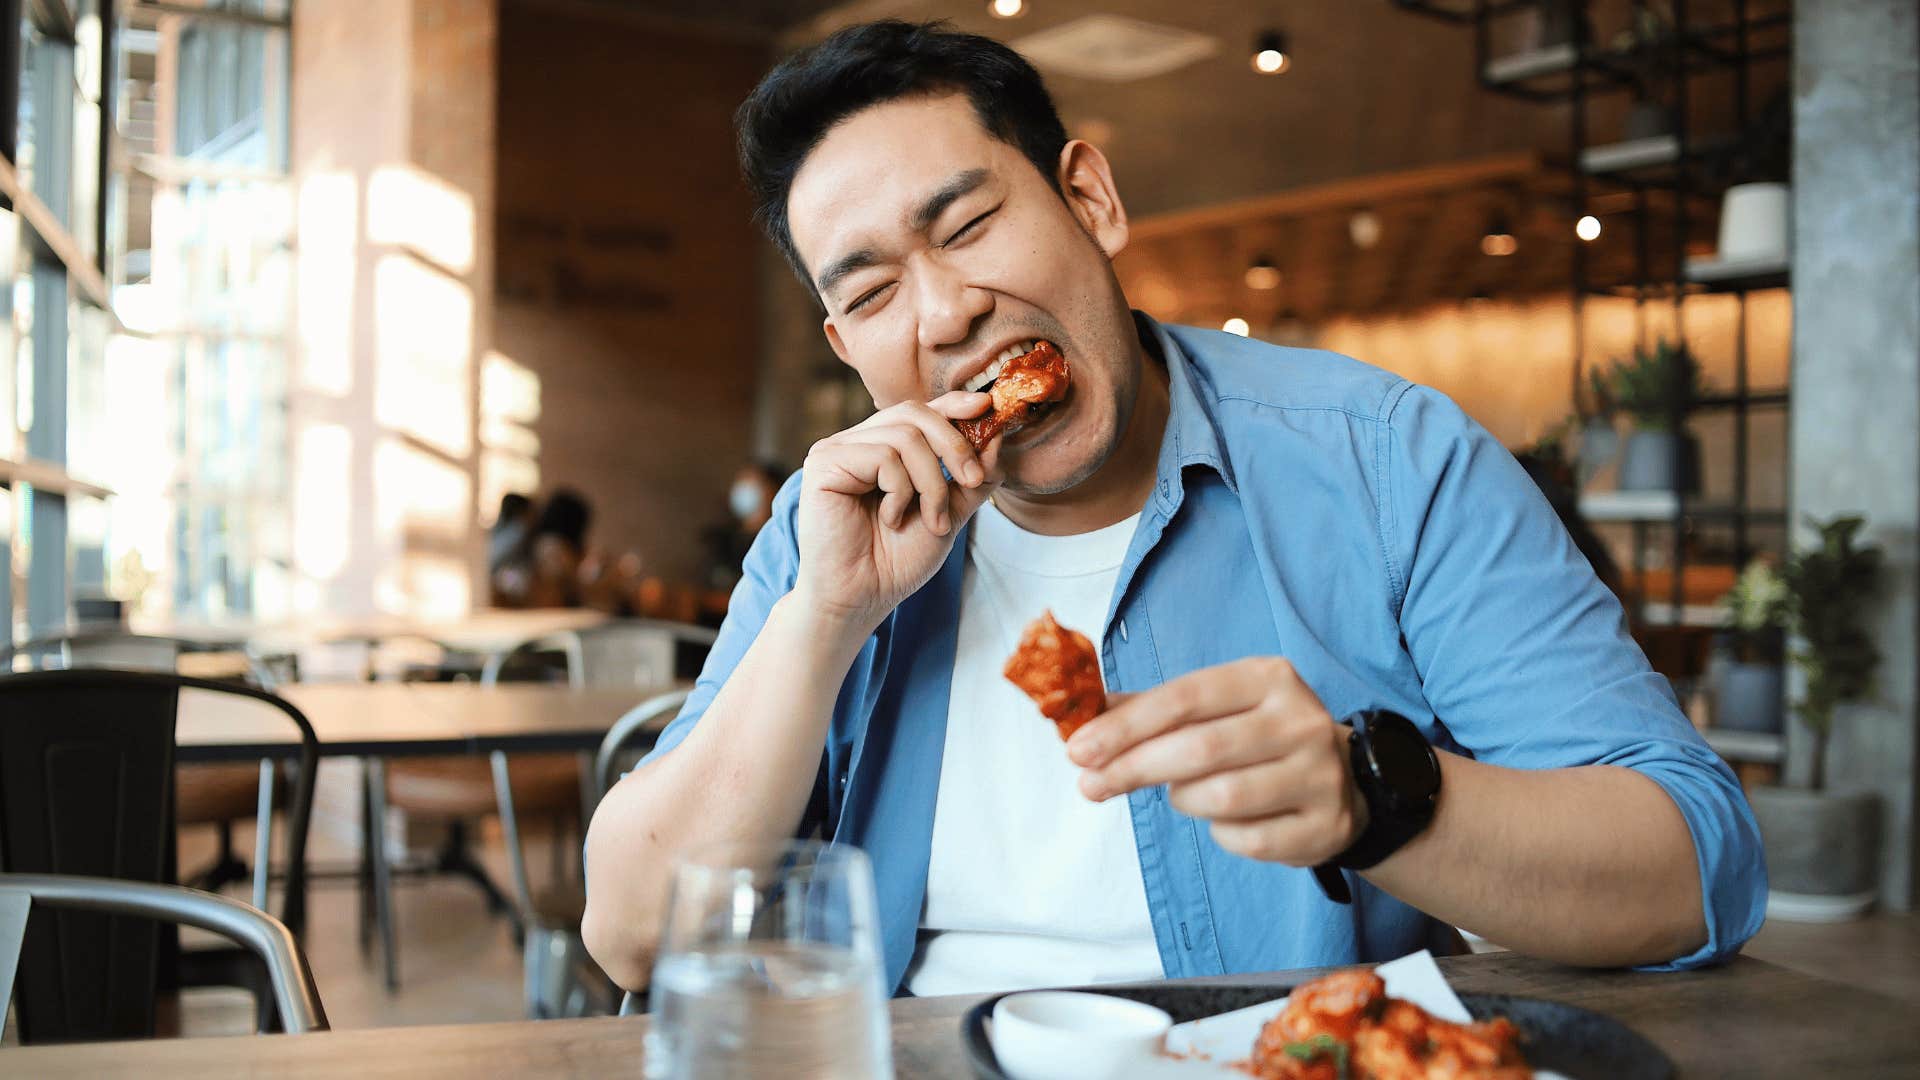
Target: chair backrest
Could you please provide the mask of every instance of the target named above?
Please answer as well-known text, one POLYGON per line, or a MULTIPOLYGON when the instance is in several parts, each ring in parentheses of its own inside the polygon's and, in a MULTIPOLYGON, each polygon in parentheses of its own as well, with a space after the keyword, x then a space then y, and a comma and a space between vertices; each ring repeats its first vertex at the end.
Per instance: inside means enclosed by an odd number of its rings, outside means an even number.
POLYGON ((531 653, 557 651, 566 655, 568 683, 576 687, 657 687, 674 681, 682 648, 709 648, 716 637, 714 631, 700 626, 650 619, 623 619, 586 628, 540 635, 488 660, 481 681, 488 684, 498 681, 502 671, 511 661, 531 653))
MULTIPOLYGON (((281 1028, 291 1035, 329 1029, 309 966, 290 930, 282 923, 254 907, 226 897, 175 886, 66 875, 0 874, 0 895, 25 895, 33 901, 30 922, 69 920, 81 911, 87 919, 120 916, 145 921, 153 920, 197 927, 223 936, 248 949, 263 962, 281 1028)), ((12 944, 0 939, 0 969, 5 967, 12 944)), ((22 965, 22 979, 32 976, 31 963, 22 965)))
POLYGON ((691 692, 689 687, 656 695, 630 710, 615 723, 604 738, 596 754, 594 775, 597 788, 595 800, 605 795, 622 771, 631 766, 623 759, 642 744, 650 746, 662 727, 679 713, 691 692))
MULTIPOLYGON (((0 872, 89 876, 150 883, 165 882, 172 873, 173 775, 178 694, 186 688, 250 697, 282 710, 300 733, 299 765, 288 829, 287 921, 298 926, 303 920, 305 850, 319 746, 309 723, 290 702, 251 687, 172 674, 103 669, 77 669, 0 675, 0 872)), ((23 1039, 46 1040, 150 1036, 160 939, 153 923, 82 912, 45 924, 27 936, 17 1009, 23 1039)))
MULTIPOLYGON (((161 672, 176 672, 182 654, 207 648, 206 644, 182 638, 140 634, 114 629, 68 631, 34 638, 9 649, 0 649, 0 672, 13 670, 16 658, 24 658, 30 670, 97 668, 161 672)), ((251 650, 243 650, 249 681, 263 689, 272 689, 277 681, 251 650)))

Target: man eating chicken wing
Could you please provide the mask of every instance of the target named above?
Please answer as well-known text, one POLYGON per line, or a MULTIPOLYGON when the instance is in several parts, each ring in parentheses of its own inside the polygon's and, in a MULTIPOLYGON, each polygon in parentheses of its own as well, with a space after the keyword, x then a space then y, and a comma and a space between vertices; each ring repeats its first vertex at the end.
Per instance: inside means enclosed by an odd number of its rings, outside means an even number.
POLYGON ((816 834, 865 848, 875 867, 887 976, 895 991, 928 994, 1279 969, 1386 959, 1467 931, 1536 955, 1578 965, 1693 966, 1729 957, 1760 925, 1766 885, 1753 818, 1730 771, 1697 736, 1627 633, 1623 614, 1514 459, 1444 396, 1349 358, 1159 322, 1131 309, 1110 263, 1128 242, 1128 214, 1101 149, 1066 136, 1037 72, 1004 45, 941 27, 888 22, 849 28, 779 64, 738 111, 740 154, 767 233, 819 299, 827 342, 872 393, 876 414, 814 446, 759 536, 699 685, 650 758, 614 788, 591 822, 586 942, 620 984, 645 985, 673 855, 696 845, 816 834), (1109 708, 1062 742, 1001 668, 1044 610, 1095 648, 1109 708), (1038 349, 1058 351, 1066 384, 976 449, 955 422, 977 432, 1009 367, 1038 349))

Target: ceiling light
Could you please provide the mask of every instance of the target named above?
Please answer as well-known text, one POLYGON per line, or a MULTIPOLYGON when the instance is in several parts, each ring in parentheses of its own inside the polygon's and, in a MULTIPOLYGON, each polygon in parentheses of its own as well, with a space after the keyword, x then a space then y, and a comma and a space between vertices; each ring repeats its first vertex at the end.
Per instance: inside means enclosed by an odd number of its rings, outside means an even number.
POLYGON ((1250 332, 1250 325, 1246 319, 1237 316, 1227 319, 1222 326, 1222 331, 1244 337, 1249 336, 1250 332))
POLYGON ((1265 291, 1277 288, 1282 283, 1282 273, 1269 257, 1264 255, 1257 258, 1247 269, 1244 276, 1244 281, 1247 287, 1254 290, 1265 291))
POLYGON ((1578 238, 1584 241, 1593 241, 1601 235, 1602 227, 1598 218, 1592 215, 1585 215, 1578 220, 1575 231, 1578 238))
POLYGON ((1270 29, 1260 34, 1256 40, 1252 61, 1253 70, 1262 74, 1274 75, 1286 72, 1291 67, 1291 59, 1284 34, 1270 29))
POLYGON ((1025 0, 991 0, 988 6, 989 11, 993 16, 1004 19, 1009 19, 1019 17, 1025 13, 1025 0))
POLYGON ((1378 243, 1382 232, 1382 226, 1378 215, 1368 209, 1353 213, 1349 221, 1349 233, 1352 243, 1358 248, 1365 250, 1370 249, 1378 243))
POLYGON ((1495 214, 1491 219, 1486 232, 1481 241, 1481 250, 1488 256, 1500 257, 1511 256, 1517 252, 1518 244, 1504 215, 1495 214))

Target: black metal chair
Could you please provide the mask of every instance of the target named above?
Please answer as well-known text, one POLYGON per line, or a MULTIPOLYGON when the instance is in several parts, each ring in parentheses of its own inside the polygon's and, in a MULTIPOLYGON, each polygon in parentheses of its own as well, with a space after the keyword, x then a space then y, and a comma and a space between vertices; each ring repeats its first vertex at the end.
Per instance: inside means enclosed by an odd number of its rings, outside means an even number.
MULTIPOLYGON (((556 882, 555 887, 534 895, 522 869, 515 880, 526 928, 523 955, 527 1014, 534 1019, 581 1016, 613 1011, 615 988, 587 954, 580 932, 585 906, 584 891, 571 882, 556 882)), ((681 710, 691 690, 679 689, 653 697, 624 714, 606 734, 595 758, 593 803, 595 807, 619 776, 630 767, 634 749, 650 747, 668 721, 681 710)), ((520 867, 517 817, 509 788, 507 756, 496 752, 492 757, 505 840, 520 867)))
MULTIPOLYGON (((281 712, 298 732, 298 757, 289 826, 283 921, 297 933, 305 921, 305 854, 318 755, 318 741, 306 717, 283 698, 247 686, 158 672, 77 669, 0 675, 0 873, 81 875, 155 884, 173 881, 176 726, 179 693, 185 688, 249 698, 281 712)), ((179 952, 177 938, 148 923, 84 913, 61 918, 57 936, 51 926, 28 933, 23 967, 41 975, 21 978, 19 1015, 23 1040, 147 1037, 153 1033, 155 991, 177 985, 239 985, 253 990, 265 1014, 267 987, 255 960, 238 950, 179 952), (95 1002, 84 1012, 59 1005, 62 1000, 95 1002)), ((271 851, 273 770, 260 769, 261 864, 271 851)), ((256 875, 255 898, 264 904, 265 874, 256 875)))
MULTIPOLYGON (((106 919, 108 925, 135 925, 156 921, 192 926, 222 935, 246 949, 265 968, 273 1022, 259 1025, 262 1033, 275 1027, 293 1035, 328 1030, 328 1023, 308 963, 288 927, 255 907, 218 895, 185 888, 70 875, 0 874, 0 896, 25 895, 31 904, 29 923, 50 923, 50 935, 66 946, 76 935, 106 919)), ((15 956, 28 961, 19 967, 22 985, 53 985, 61 991, 50 1002, 60 1013, 39 1027, 83 1032, 107 1017, 107 1026, 124 1013, 126 1002, 109 990, 103 994, 97 985, 77 985, 65 965, 55 962, 51 971, 40 969, 48 961, 65 957, 21 957, 23 941, 0 939, 0 970, 9 970, 15 956)), ((22 1008, 23 1041, 33 1041, 22 1008)), ((4 1013, 7 987, 0 987, 0 1013, 4 1013)))
MULTIPOLYGON (((80 627, 31 639, 9 649, 0 646, 0 672, 10 671, 24 661, 30 671, 88 668, 176 672, 184 654, 210 651, 239 652, 245 664, 239 673, 253 686, 272 691, 277 682, 272 672, 250 649, 236 648, 176 637, 133 633, 121 627, 80 627)), ((210 892, 254 876, 258 904, 267 869, 263 864, 250 869, 233 848, 234 824, 255 817, 259 777, 250 765, 230 763, 182 764, 176 776, 175 799, 176 825, 183 827, 206 825, 214 827, 220 845, 213 862, 185 877, 181 883, 210 892)))

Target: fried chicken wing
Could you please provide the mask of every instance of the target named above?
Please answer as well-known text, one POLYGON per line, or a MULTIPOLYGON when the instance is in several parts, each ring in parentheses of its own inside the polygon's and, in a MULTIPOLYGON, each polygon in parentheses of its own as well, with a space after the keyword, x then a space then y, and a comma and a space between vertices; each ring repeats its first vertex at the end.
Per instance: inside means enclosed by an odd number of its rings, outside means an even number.
POLYGON ((1098 653, 1085 635, 1059 625, 1049 610, 1027 627, 1018 646, 1003 668, 1003 674, 1037 703, 1043 715, 1054 722, 1063 741, 1105 709, 1105 692, 1099 669, 1098 653))
POLYGON ((1062 400, 1070 383, 1069 367, 1065 358, 1051 342, 1041 341, 1033 350, 1007 362, 988 389, 992 402, 991 410, 979 418, 951 421, 977 452, 983 451, 996 435, 1012 433, 1032 422, 1039 407, 1062 400))
POLYGON ((1370 971, 1348 971, 1327 976, 1294 989, 1286 1009, 1263 1028, 1244 1070, 1261 1080, 1530 1080, 1533 1074, 1518 1049, 1518 1030, 1505 1017, 1482 1023, 1456 1024, 1435 1018, 1413 1003, 1388 997, 1382 980, 1370 971))

